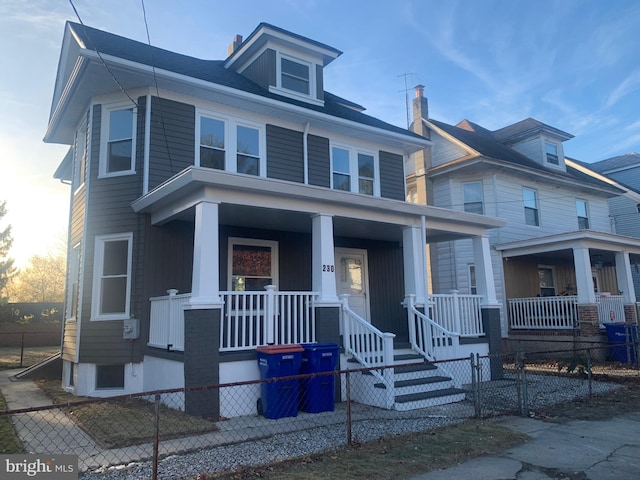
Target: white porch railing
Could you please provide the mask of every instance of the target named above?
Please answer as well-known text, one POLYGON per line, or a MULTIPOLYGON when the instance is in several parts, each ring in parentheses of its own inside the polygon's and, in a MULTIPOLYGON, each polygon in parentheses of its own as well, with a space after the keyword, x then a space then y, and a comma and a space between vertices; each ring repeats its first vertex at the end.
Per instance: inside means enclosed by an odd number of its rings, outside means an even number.
POLYGON ((462 337, 479 337, 485 334, 483 329, 481 311, 481 304, 483 297, 479 295, 460 295, 457 290, 453 290, 451 294, 429 294, 428 299, 430 312, 429 317, 444 329, 449 331, 458 333, 462 337))
MULTIPOLYGON (((348 303, 349 294, 340 295, 341 303, 341 323, 343 327, 343 338, 345 354, 350 355, 366 368, 375 367, 390 367, 394 362, 393 341, 395 334, 381 331, 351 310, 348 303)), ((394 368, 385 368, 380 372, 372 369, 371 373, 386 386, 386 408, 392 408, 394 400, 394 368)))
POLYGON ((625 322, 624 301, 624 296, 620 295, 596 294, 596 301, 598 308, 599 323, 602 328, 607 323, 625 322))
POLYGON ((316 294, 312 292, 277 292, 275 286, 269 285, 266 292, 220 292, 225 304, 223 321, 221 322, 220 343, 220 351, 232 351, 252 349, 262 345, 273 344, 309 343, 315 342, 315 312, 313 305, 316 294))
MULTIPOLYGON (((220 325, 220 351, 235 351, 253 349, 259 346, 270 344, 315 343, 315 312, 313 305, 316 294, 312 292, 277 292, 275 286, 267 286, 267 291, 263 292, 246 291, 242 292, 219 292, 224 302, 223 316, 220 325)), ((177 295, 177 290, 168 290, 169 296, 151 298, 151 310, 149 346, 180 351, 184 351, 184 306, 191 297, 190 293, 177 295)))
POLYGON ((177 295, 178 290, 174 289, 167 290, 168 296, 156 297, 151 297, 150 320, 149 346, 171 350, 184 351, 184 305, 190 301, 191 293, 177 295))
POLYGON ((434 361, 439 359, 448 358, 457 358, 460 334, 459 332, 449 330, 444 327, 430 318, 425 314, 416 309, 415 304, 415 295, 407 295, 406 300, 409 322, 409 339, 412 349, 423 356, 428 360, 434 361))
POLYGON ((516 298, 508 299, 509 316, 510 326, 513 329, 572 329, 577 323, 577 296, 554 296, 550 297, 538 297, 516 298))

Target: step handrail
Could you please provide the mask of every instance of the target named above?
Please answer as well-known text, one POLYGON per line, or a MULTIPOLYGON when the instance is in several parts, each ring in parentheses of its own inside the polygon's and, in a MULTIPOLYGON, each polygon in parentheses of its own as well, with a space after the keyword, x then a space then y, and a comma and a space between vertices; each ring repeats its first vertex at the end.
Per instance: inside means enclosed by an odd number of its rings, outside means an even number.
POLYGON ((452 352, 451 358, 457 358, 457 352, 459 344, 460 332, 453 332, 443 327, 415 307, 415 295, 411 294, 406 296, 406 305, 408 313, 409 327, 409 338, 412 349, 430 361, 437 361, 436 349, 451 348, 452 352), (438 336, 433 334, 438 332, 438 336))

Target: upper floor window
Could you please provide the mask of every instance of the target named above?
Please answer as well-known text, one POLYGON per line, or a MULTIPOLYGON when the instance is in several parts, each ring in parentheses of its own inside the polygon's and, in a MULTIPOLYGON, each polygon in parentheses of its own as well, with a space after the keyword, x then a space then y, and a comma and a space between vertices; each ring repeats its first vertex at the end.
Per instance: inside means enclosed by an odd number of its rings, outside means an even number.
POLYGON ((306 95, 310 95, 310 64, 299 62, 285 57, 281 57, 280 68, 280 74, 281 88, 294 91, 306 95))
POLYGON ((198 142, 196 165, 203 167, 265 177, 266 167, 266 160, 263 153, 265 149, 263 142, 265 141, 262 127, 249 125, 230 117, 225 118, 209 116, 204 114, 199 114, 196 135, 198 142))
POLYGON ((579 229, 589 229, 589 223, 588 208, 587 201, 579 199, 576 199, 576 209, 578 224, 579 229))
POLYGON ((558 149, 557 145, 549 142, 545 142, 546 161, 551 164, 555 165, 559 165, 559 160, 558 149))
POLYGON ((376 158, 373 154, 364 152, 355 152, 348 148, 334 146, 331 150, 332 162, 332 188, 339 190, 352 191, 368 195, 375 195, 378 187, 376 180, 376 158))
POLYGON ((100 161, 100 176, 115 176, 135 173, 134 169, 135 151, 135 136, 136 114, 133 108, 122 108, 122 103, 118 106, 103 105, 102 116, 101 150, 100 161))
POLYGON ((482 182, 470 182, 463 184, 464 208, 465 212, 481 214, 484 214, 483 202, 482 182))
POLYGON ((539 226, 538 202, 537 197, 537 192, 534 190, 526 188, 523 188, 522 192, 523 198, 525 221, 527 225, 539 226))
POLYGON ((129 317, 130 307, 131 274, 132 262, 132 244, 133 236, 132 233, 96 236, 95 250, 92 310, 92 319, 123 319, 129 317))

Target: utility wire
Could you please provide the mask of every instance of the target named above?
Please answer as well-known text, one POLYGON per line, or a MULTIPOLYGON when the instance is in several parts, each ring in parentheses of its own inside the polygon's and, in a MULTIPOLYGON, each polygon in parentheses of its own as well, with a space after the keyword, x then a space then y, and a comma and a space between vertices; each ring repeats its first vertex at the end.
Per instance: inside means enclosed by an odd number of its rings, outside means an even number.
MULTIPOLYGON (((111 76, 114 81, 123 93, 124 93, 134 106, 136 109, 138 106, 137 102, 131 97, 122 85, 118 80, 115 75, 109 67, 98 49, 94 46, 94 50, 111 76)), ((86 27, 79 14, 72 0, 68 0, 73 9, 78 20, 82 26, 85 34, 89 40, 91 40, 86 27)))

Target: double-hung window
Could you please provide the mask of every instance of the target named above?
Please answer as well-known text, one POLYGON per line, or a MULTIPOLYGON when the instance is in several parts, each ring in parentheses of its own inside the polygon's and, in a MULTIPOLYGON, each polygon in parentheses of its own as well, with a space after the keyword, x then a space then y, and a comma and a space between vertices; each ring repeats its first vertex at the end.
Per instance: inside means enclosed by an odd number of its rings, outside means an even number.
POLYGON ((130 104, 107 105, 103 105, 102 114, 100 169, 99 173, 101 177, 124 175, 135 173, 134 164, 136 147, 135 143, 136 112, 130 104))
POLYGON ((556 144, 548 142, 545 142, 545 147, 546 161, 553 165, 559 165, 559 159, 558 148, 556 144))
POLYGON ((282 56, 280 58, 280 84, 281 88, 305 95, 309 96, 311 91, 310 82, 310 74, 311 68, 310 64, 282 56))
POLYGON ((277 284, 278 245, 275 241, 235 238, 231 237, 229 241, 229 254, 230 290, 235 291, 264 291, 264 286, 277 284))
POLYGON ((337 190, 350 191, 368 195, 375 195, 377 187, 376 176, 376 157, 370 153, 357 151, 353 149, 336 146, 333 146, 331 150, 332 176, 332 188, 337 190))
POLYGON ((482 182, 470 182, 463 184, 464 210, 465 212, 481 214, 484 214, 483 202, 482 182))
POLYGON ((524 208, 525 224, 533 226, 539 226, 539 219, 538 204, 537 193, 534 189, 523 188, 522 191, 524 208))
POLYGON ((266 170, 266 161, 264 157, 264 135, 262 127, 241 122, 232 117, 212 116, 205 113, 198 113, 196 136, 198 140, 196 165, 207 168, 258 176, 265 176, 266 170))
POLYGON ((578 222, 578 226, 580 230, 585 229, 589 229, 589 223, 588 208, 587 201, 580 199, 576 199, 576 210, 578 222))
POLYGON ((130 308, 131 275, 132 261, 132 246, 133 234, 128 232, 123 234, 105 235, 97 236, 95 242, 94 273, 92 311, 92 318, 98 320, 121 319, 129 318, 130 308))

